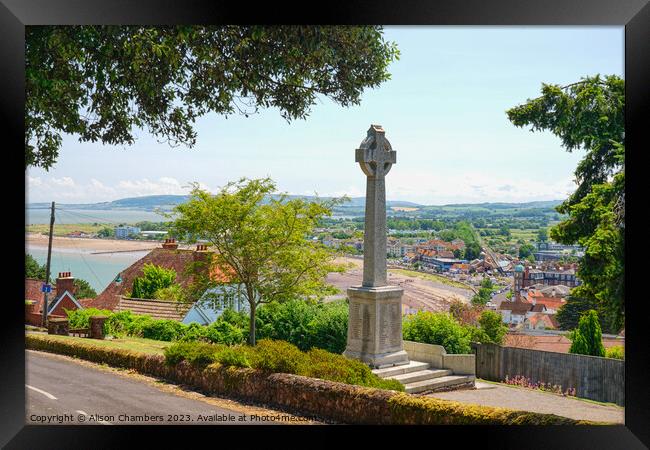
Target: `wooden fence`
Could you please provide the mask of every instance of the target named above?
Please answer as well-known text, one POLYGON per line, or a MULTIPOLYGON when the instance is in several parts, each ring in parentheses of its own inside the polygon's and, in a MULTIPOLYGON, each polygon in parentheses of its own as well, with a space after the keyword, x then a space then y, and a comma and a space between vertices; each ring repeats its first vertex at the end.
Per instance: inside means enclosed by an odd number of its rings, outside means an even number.
POLYGON ((578 397, 604 402, 614 403, 624 407, 624 361, 615 359, 573 354, 552 352, 510 347, 504 347, 493 344, 472 344, 476 355, 476 377, 493 381, 504 381, 506 377, 523 376, 534 382, 542 382, 561 386, 563 391, 574 388, 578 397))

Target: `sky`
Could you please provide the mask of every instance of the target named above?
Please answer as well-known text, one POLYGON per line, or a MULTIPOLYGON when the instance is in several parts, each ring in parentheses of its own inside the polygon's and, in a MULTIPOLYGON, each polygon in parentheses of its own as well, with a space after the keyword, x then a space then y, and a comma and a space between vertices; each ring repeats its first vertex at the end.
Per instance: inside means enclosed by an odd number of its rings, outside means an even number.
POLYGON ((75 136, 65 135, 57 164, 48 171, 32 167, 26 174, 27 202, 90 203, 147 195, 188 193, 190 181, 214 192, 231 180, 271 176, 281 191, 293 194, 365 196, 365 178, 353 156, 371 124, 381 124, 398 158, 386 181, 387 199, 434 205, 456 203, 517 202, 565 199, 575 188, 573 173, 585 151, 565 152, 558 138, 549 132, 534 132, 513 126, 504 111, 540 95, 541 83, 565 85, 596 74, 624 76, 624 27, 473 27, 405 26, 384 28, 385 40, 397 42, 401 58, 390 65, 391 80, 363 93, 360 105, 345 108, 321 96, 306 120, 286 122, 274 108, 249 117, 205 115, 196 122, 197 140, 195 147, 171 147, 138 129, 133 146, 111 146, 98 143, 80 143, 75 136))

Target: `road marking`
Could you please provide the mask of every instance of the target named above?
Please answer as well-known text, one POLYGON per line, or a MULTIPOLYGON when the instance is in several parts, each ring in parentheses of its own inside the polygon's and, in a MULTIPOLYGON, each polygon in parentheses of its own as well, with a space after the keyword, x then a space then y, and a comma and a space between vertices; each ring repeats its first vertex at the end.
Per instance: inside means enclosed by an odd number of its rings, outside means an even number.
POLYGON ((57 397, 45 391, 32 386, 26 384, 26 387, 37 392, 42 394, 51 399, 56 400, 57 400, 57 397))
MULTIPOLYGON (((100 420, 96 422, 105 425, 111 425, 111 423, 107 421, 101 420, 100 420)), ((89 414, 82 410, 76 410, 77 413, 82 414, 86 416, 89 416, 89 414)))

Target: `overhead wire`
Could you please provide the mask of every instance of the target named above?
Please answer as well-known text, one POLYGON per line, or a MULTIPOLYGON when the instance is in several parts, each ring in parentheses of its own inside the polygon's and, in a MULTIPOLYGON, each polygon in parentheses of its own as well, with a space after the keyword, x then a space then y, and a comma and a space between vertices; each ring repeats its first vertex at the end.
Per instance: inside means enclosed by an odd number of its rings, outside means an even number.
MULTIPOLYGON (((78 246, 74 239, 71 239, 71 241, 76 249, 77 249, 82 260, 90 272, 94 277, 97 282, 97 285, 101 287, 102 283, 97 275, 90 265, 87 261, 83 253, 83 252, 78 246)), ((61 211, 68 212, 64 210, 63 210, 59 210, 61 211)), ((55 216, 56 218, 56 214, 55 212, 55 216)))

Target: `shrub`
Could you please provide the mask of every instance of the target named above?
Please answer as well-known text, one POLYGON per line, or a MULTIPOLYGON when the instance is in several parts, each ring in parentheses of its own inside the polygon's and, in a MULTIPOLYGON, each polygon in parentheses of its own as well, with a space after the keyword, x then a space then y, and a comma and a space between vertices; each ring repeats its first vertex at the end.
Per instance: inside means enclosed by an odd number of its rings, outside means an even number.
POLYGON ((176 277, 176 272, 172 269, 168 269, 151 264, 145 264, 143 268, 143 275, 134 279, 132 289, 131 298, 153 299, 155 292, 161 289, 169 287, 173 284, 176 277))
POLYGON ((624 360, 625 359, 624 352, 624 347, 622 346, 615 346, 606 349, 605 354, 606 358, 611 358, 624 360))
POLYGON ((249 326, 249 316, 247 312, 243 311, 238 312, 231 308, 226 308, 219 317, 218 320, 226 322, 232 325, 240 328, 244 330, 248 330, 249 326))
POLYGON ((330 352, 339 354, 345 350, 347 343, 347 332, 349 308, 347 301, 343 300, 324 304, 318 310, 316 315, 309 323, 307 327, 308 331, 308 340, 309 348, 318 348, 326 350, 330 352))
POLYGON ((126 334, 131 336, 144 337, 144 329, 152 324, 155 319, 154 319, 147 315, 133 315, 133 319, 129 322, 125 324, 126 326, 126 334))
POLYGON ((230 345, 240 344, 245 341, 247 334, 243 329, 225 320, 220 318, 205 328, 203 336, 204 335, 205 339, 213 343, 220 343, 230 345))
POLYGON ((124 311, 116 312, 109 314, 108 319, 104 322, 105 334, 115 336, 120 336, 128 334, 129 329, 131 324, 135 319, 136 317, 130 310, 124 311))
POLYGON ((508 327, 503 322, 501 314, 490 310, 486 310, 481 313, 478 321, 485 338, 479 342, 489 342, 501 345, 508 331, 508 327))
POLYGON ((174 340, 186 342, 200 341, 206 338, 207 327, 201 325, 195 322, 183 327, 180 331, 180 333, 176 336, 174 340))
POLYGON ((162 320, 151 320, 144 325, 142 329, 142 337, 149 339, 164 341, 171 341, 176 340, 177 337, 181 336, 184 330, 187 326, 175 320, 164 319, 162 320))
POLYGON ((404 387, 399 381, 382 379, 375 375, 368 366, 359 361, 346 358, 342 355, 336 354, 320 349, 315 348, 306 353, 309 359, 308 370, 304 375, 306 376, 351 384, 392 390, 403 391, 404 387))
POLYGON ((108 310, 102 310, 95 308, 78 309, 70 310, 64 309, 68 317, 69 324, 69 328, 90 328, 90 317, 98 315, 109 316, 113 313, 108 310))
POLYGON ((258 309, 256 325, 257 331, 256 336, 260 339, 269 339, 282 340, 292 343, 300 349, 306 351, 315 347, 338 353, 344 351, 347 341, 348 305, 346 301, 338 301, 324 304, 305 300, 291 300, 284 302, 274 302, 264 305, 258 309))
POLYGON ((174 365, 184 360, 193 365, 204 367, 217 361, 217 354, 223 347, 218 345, 198 342, 177 342, 165 348, 164 352, 165 358, 165 362, 169 365, 174 365))
POLYGON ((289 342, 265 339, 263 339, 257 342, 253 356, 252 366, 260 370, 267 372, 277 372, 295 374, 304 373, 308 360, 305 353, 301 352, 297 347, 289 342))
POLYGON ((424 343, 439 345, 443 346, 448 353, 453 354, 466 354, 471 352, 470 341, 471 336, 469 330, 460 325, 449 313, 436 313, 420 311, 414 315, 412 315, 405 319, 403 325, 403 339, 424 343))
POLYGON ((244 351, 242 346, 238 346, 234 347, 228 347, 224 348, 216 353, 215 356, 216 361, 225 366, 243 367, 251 367, 246 351, 244 351))
POLYGON ((313 304, 300 300, 290 300, 285 302, 273 302, 265 304, 258 309, 256 316, 256 339, 262 339, 283 340, 291 343, 303 350, 309 349, 308 337, 309 333, 308 324, 316 317, 316 309, 313 304))
POLYGON ((404 390, 403 385, 395 380, 384 380, 373 374, 370 368, 359 361, 349 359, 341 355, 331 353, 321 349, 313 349, 306 353, 301 351, 292 344, 282 341, 260 340, 255 347, 244 345, 228 346, 215 344, 195 342, 176 342, 164 350, 166 364, 174 365, 184 360, 198 367, 204 367, 215 362, 225 366, 253 368, 269 373, 286 373, 363 386, 400 391, 404 390))

